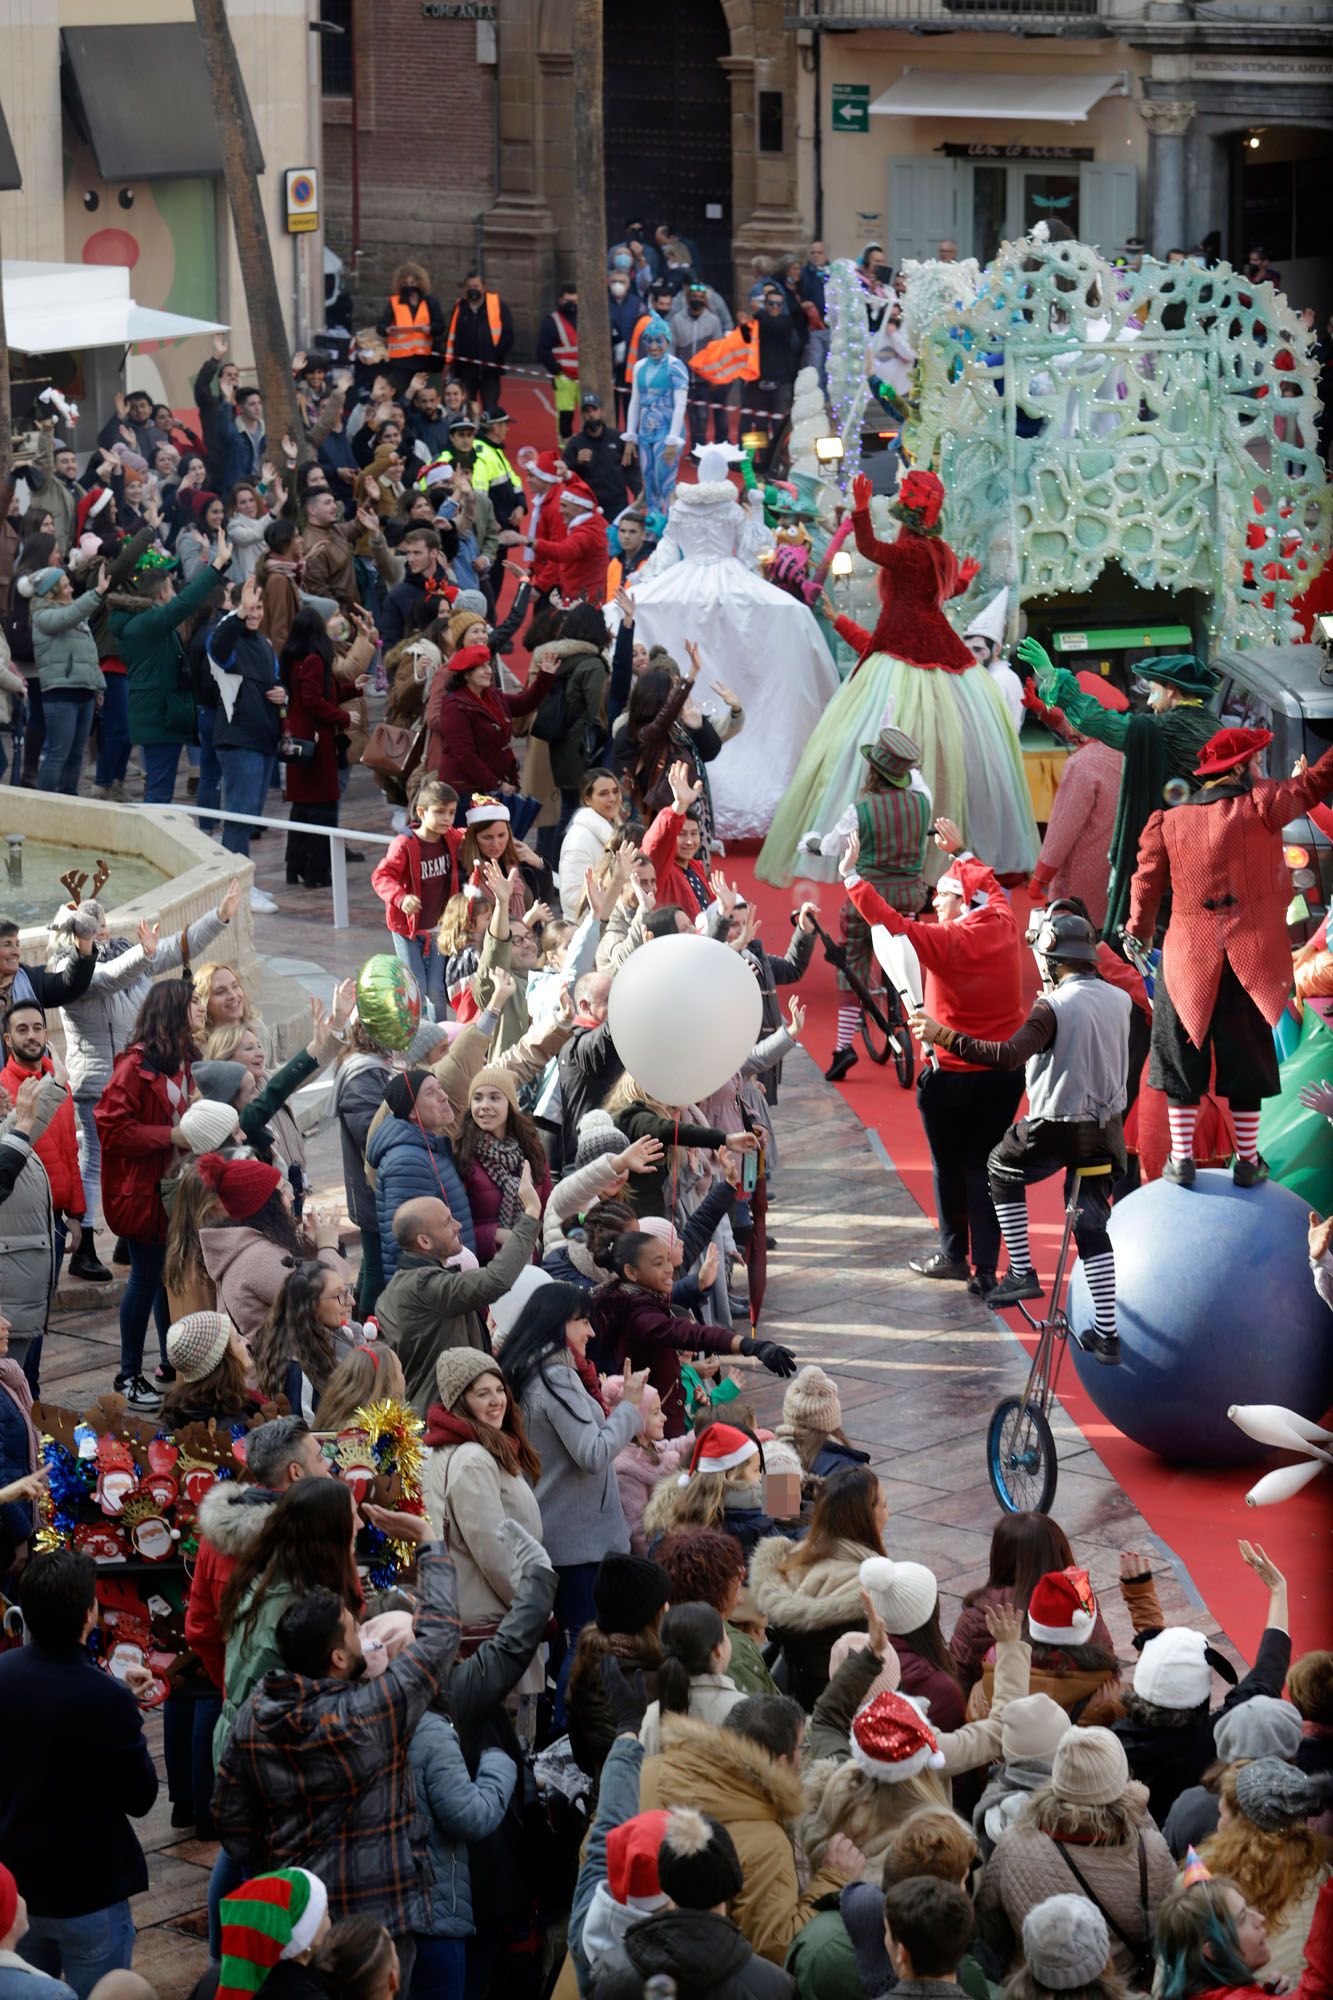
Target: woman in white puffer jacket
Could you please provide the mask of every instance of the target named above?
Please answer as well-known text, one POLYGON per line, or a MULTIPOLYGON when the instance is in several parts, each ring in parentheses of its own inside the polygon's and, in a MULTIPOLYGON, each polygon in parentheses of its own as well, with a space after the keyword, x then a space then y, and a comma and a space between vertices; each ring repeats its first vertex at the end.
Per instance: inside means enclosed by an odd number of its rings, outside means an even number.
MULTIPOLYGON (((75 956, 79 938, 94 937, 97 963, 91 985, 80 998, 58 1009, 65 1042, 65 1060, 78 1123, 79 1163, 87 1202, 82 1242, 69 1267, 74 1275, 92 1279, 105 1271, 97 1259, 94 1227, 100 1196, 100 1145, 93 1113, 118 1057, 129 1044, 140 1005, 155 975, 183 965, 181 935, 160 941, 154 926, 141 924, 138 943, 111 937, 104 905, 93 899, 60 908, 48 929, 47 968, 58 969, 75 956)), ((190 925, 185 942, 190 961, 198 960, 229 925, 239 903, 239 884, 233 879, 217 909, 190 925)))

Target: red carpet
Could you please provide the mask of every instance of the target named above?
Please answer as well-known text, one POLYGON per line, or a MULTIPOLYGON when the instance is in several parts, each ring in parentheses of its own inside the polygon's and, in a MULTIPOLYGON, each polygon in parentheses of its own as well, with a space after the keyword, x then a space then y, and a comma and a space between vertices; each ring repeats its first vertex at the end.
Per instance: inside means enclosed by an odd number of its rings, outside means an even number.
MULTIPOLYGON (((1266 1509, 1248 1509, 1243 1495, 1268 1464, 1209 1472, 1171 1467, 1125 1438, 1102 1418, 1067 1364, 1061 1374, 1061 1402, 1156 1534, 1183 1563, 1217 1623, 1251 1660, 1261 1628, 1266 1596, 1235 1548, 1238 1538, 1258 1539, 1289 1579, 1291 1632, 1296 1651, 1333 1645, 1333 1597, 1330 1593, 1330 1477, 1316 1482, 1296 1499, 1266 1509)), ((927 1216, 934 1214, 930 1161, 912 1091, 903 1091, 891 1067, 877 1068, 862 1051, 860 1063, 837 1088, 867 1128, 877 1133, 907 1188, 927 1216)), ((800 993, 809 1008, 803 1043, 822 1067, 833 1049, 837 992, 835 974, 818 950, 800 993)), ((801 899, 754 881, 755 850, 732 846, 724 867, 756 898, 765 918, 761 936, 771 950, 784 951, 790 935, 789 913, 801 899)), ((1031 1190, 1032 1241, 1037 1268, 1048 1277, 1054 1265, 1064 1219, 1058 1180, 1031 1190)), ((835 936, 841 890, 821 884, 814 896, 835 936)), ((977 1435, 977 1477, 984 1478, 984 1435, 977 1435)), ((1035 1343, 1015 1311, 1004 1322, 1035 1343)))

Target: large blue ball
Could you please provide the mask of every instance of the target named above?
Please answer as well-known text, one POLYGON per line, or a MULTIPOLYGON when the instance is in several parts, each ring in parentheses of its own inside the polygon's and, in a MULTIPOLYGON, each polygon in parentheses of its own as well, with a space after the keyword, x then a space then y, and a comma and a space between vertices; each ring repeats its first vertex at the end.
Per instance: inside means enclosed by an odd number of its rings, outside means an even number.
MULTIPOLYGON (((1235 1187, 1229 1172, 1200 1170, 1191 1189, 1155 1180, 1115 1205, 1109 1228, 1115 1253, 1122 1364, 1107 1368, 1070 1342, 1072 1359, 1082 1386, 1101 1413, 1129 1438, 1175 1464, 1241 1465, 1266 1456, 1266 1448, 1247 1437, 1226 1417, 1229 1404, 1279 1403, 1317 1421, 1333 1399, 1333 1316, 1314 1290, 1307 1254, 1308 1206, 1290 1190, 1271 1181, 1246 1190, 1235 1187)), ((1072 1328, 1091 1325, 1092 1307, 1081 1265, 1074 1272, 1068 1308, 1072 1328)))

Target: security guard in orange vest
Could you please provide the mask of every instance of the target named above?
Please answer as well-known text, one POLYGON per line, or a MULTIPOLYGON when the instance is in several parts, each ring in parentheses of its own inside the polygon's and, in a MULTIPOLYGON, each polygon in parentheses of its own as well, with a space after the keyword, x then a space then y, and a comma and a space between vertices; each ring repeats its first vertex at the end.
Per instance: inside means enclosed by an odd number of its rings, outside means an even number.
POLYGON ((578 311, 577 288, 572 282, 560 286, 556 309, 545 317, 539 328, 536 345, 536 358, 552 377, 559 438, 562 444, 572 437, 575 411, 578 405, 578 311))
POLYGON ((432 372, 437 366, 444 333, 444 315, 439 299, 429 292, 429 276, 418 263, 405 263, 395 274, 394 287, 377 327, 387 346, 386 372, 393 381, 396 392, 401 393, 414 374, 432 372))
POLYGON ((468 272, 462 294, 453 307, 445 344, 445 373, 462 383, 469 400, 483 410, 498 405, 504 362, 515 337, 510 309, 497 292, 485 289, 479 272, 468 272))

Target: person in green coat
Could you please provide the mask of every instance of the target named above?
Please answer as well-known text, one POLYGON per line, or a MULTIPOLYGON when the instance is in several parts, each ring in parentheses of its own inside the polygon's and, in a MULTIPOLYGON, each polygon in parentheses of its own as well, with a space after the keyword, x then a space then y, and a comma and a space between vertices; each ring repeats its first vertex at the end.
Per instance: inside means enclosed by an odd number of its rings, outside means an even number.
POLYGON ((95 586, 76 597, 69 575, 58 566, 43 568, 30 577, 32 649, 46 714, 46 733, 37 782, 40 790, 76 794, 84 752, 96 703, 103 694, 105 684, 91 623, 110 585, 106 565, 100 565, 95 586))
POLYGON ((129 725, 131 741, 142 747, 145 770, 145 804, 170 804, 173 795, 181 747, 196 740, 195 699, 180 627, 211 599, 230 563, 232 551, 224 533, 219 530, 213 558, 177 593, 174 582, 175 561, 149 549, 136 566, 130 591, 116 594, 112 602, 112 631, 129 679, 129 725))
POLYGON ((1214 732, 1217 722, 1208 705, 1219 684, 1219 675, 1192 655, 1169 655, 1143 660, 1135 671, 1149 689, 1147 712, 1111 712, 1082 690, 1069 670, 1056 667, 1037 640, 1027 637, 1018 646, 1017 656, 1034 674, 1042 701, 1060 709, 1075 730, 1124 754, 1124 763, 1109 856, 1110 870, 1107 914, 1102 936, 1120 951, 1120 934, 1128 915, 1130 886, 1136 866, 1140 837, 1151 812, 1183 802, 1198 787, 1194 772, 1204 745, 1214 732))

